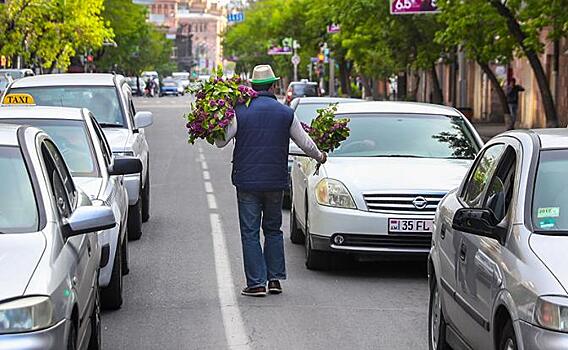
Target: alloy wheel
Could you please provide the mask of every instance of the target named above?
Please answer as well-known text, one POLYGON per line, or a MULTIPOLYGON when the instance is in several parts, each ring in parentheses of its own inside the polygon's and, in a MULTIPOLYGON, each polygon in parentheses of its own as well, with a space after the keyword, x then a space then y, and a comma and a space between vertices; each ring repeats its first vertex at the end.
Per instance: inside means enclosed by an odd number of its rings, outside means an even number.
POLYGON ((430 321, 431 347, 433 349, 437 349, 438 347, 440 331, 441 305, 441 299, 439 293, 437 283, 432 292, 432 309, 430 315, 430 321))

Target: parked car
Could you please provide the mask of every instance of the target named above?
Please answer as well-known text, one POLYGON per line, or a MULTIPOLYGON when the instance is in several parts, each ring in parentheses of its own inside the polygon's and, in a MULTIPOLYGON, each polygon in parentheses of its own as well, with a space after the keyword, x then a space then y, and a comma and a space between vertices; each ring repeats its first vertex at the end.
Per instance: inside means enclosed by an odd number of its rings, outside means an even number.
POLYGON ((310 82, 306 80, 303 80, 298 82, 291 82, 287 89, 284 103, 287 105, 291 104, 292 100, 299 97, 317 97, 321 96, 321 93, 317 83, 313 82, 310 82))
POLYGON ((0 96, 6 90, 8 86, 13 80, 11 76, 4 73, 0 73, 0 96))
POLYGON ((565 260, 568 237, 568 196, 566 182, 568 178, 568 130, 564 129, 535 130, 507 132, 490 140, 479 154, 460 187, 450 192, 440 204, 435 220, 432 246, 428 263, 430 292, 429 315, 429 337, 430 349, 462 348, 507 350, 512 349, 548 350, 568 348, 568 277, 565 260))
POLYGON ((100 127, 90 112, 86 109, 53 107, 4 107, 0 108, 0 122, 17 124, 30 125, 41 129, 48 133, 62 154, 75 182, 89 197, 93 202, 108 205, 113 211, 117 225, 110 229, 99 232, 98 237, 101 250, 101 270, 99 276, 102 306, 107 309, 117 309, 121 307, 123 299, 122 294, 123 277, 128 271, 128 241, 127 237, 128 197, 123 182, 123 175, 139 173, 141 169, 140 160, 134 157, 114 157, 100 127))
POLYGON ((482 144, 481 138, 469 122, 454 108, 427 104, 398 102, 364 102, 338 105, 337 118, 350 118, 351 133, 341 146, 329 154, 328 161, 316 172, 316 162, 306 157, 299 157, 295 160, 291 175, 293 191, 290 219, 290 237, 293 243, 305 243, 306 255, 306 266, 310 269, 324 269, 329 267, 332 254, 342 253, 374 258, 390 257, 394 255, 406 258, 413 256, 426 257, 430 249, 432 222, 437 205, 447 192, 458 186, 482 144))
POLYGON ((9 75, 10 75, 13 80, 21 79, 21 78, 30 76, 34 76, 36 74, 30 69, 0 69, 0 74, 9 75))
POLYGON ((91 200, 75 184, 59 150, 47 134, 36 128, 16 125, 0 125, 0 192, 2 196, 0 203, 0 314, 0 349, 56 350, 67 349, 101 349, 101 331, 98 286, 98 274, 101 252, 95 232, 112 228, 115 224, 113 212, 108 206, 92 205, 91 200))
POLYGON ((124 176, 124 182, 128 192, 129 204, 128 233, 129 239, 139 239, 142 234, 142 223, 148 220, 150 216, 150 177, 149 166, 150 162, 149 149, 144 129, 153 123, 152 112, 136 111, 132 99, 131 89, 123 76, 110 74, 64 74, 42 75, 24 78, 14 82, 9 88, 8 93, 22 93, 32 95, 37 105, 46 106, 84 107, 91 111, 102 128, 114 155, 135 156, 141 160, 143 168, 141 175, 136 174, 124 176))
POLYGON ((144 95, 144 91, 146 87, 146 82, 140 77, 128 77, 126 78, 125 78, 132 91, 132 95, 138 96, 142 96, 144 95))
POLYGON ((177 79, 175 79, 172 77, 166 77, 163 81, 161 86, 160 87, 160 96, 173 95, 177 96, 181 95, 185 95, 185 89, 181 80, 177 79))
POLYGON ((180 81, 184 89, 184 91, 189 87, 190 83, 190 73, 188 72, 173 72, 172 75, 173 78, 180 81))

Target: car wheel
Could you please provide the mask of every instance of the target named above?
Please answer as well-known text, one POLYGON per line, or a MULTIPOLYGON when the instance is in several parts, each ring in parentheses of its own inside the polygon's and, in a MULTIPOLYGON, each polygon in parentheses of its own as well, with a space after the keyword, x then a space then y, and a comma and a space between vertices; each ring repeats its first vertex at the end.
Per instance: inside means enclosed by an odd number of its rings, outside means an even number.
POLYGON ((115 254, 111 278, 110 282, 108 286, 102 289, 101 294, 102 304, 103 308, 111 310, 116 310, 120 308, 123 302, 122 293, 122 249, 117 249, 115 254))
POLYGON ((128 239, 133 240, 137 240, 141 238, 142 232, 142 195, 139 195, 140 199, 138 201, 135 205, 129 207, 128 216, 127 226, 128 234, 128 239))
POLYGON ((305 265, 307 269, 312 270, 325 270, 329 269, 330 260, 328 252, 317 251, 312 249, 310 232, 309 225, 309 219, 308 210, 306 204, 306 211, 305 234, 305 265))
POLYGON ((296 244, 300 244, 304 243, 305 239, 303 232, 299 229, 299 226, 297 221, 295 209, 294 210, 293 205, 290 212, 290 239, 292 243, 296 244))
POLYGON ((446 342, 446 323, 443 314, 441 297, 435 277, 430 291, 429 306, 428 338, 429 340, 429 350, 447 350, 449 347, 446 342))
POLYGON ((95 303, 90 319, 91 325, 91 334, 88 346, 88 350, 100 350, 102 345, 101 317, 100 314, 100 300, 99 293, 97 290, 96 295, 95 303))
POLYGON ((142 192, 142 222, 146 222, 149 220, 150 216, 150 174, 149 169, 148 167, 146 178, 146 185, 144 188, 142 192))
POLYGON ((499 344, 499 350, 517 350, 517 345, 516 338, 513 326, 511 320, 508 320, 505 325, 502 332, 501 331, 501 336, 499 344))
POLYGON ((72 320, 70 325, 69 334, 67 342, 67 350, 76 350, 77 348, 77 331, 76 326, 74 321, 72 320))

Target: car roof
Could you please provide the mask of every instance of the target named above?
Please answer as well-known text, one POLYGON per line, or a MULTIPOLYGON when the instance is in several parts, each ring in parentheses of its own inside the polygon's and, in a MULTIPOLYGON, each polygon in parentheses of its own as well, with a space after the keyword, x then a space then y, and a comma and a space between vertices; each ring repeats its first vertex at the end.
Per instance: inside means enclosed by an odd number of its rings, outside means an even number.
POLYGON ((18 130, 21 126, 12 124, 4 124, 0 123, 0 146, 19 146, 17 134, 18 130))
POLYGON ((35 106, 2 106, 0 109, 0 123, 2 119, 54 119, 77 120, 84 120, 84 116, 82 112, 83 108, 59 107, 35 106))
POLYGON ((54 74, 40 75, 21 78, 12 84, 12 88, 33 87, 58 86, 114 86, 115 82, 115 77, 122 78, 122 76, 116 76, 112 74, 98 73, 68 73, 64 74, 54 74))
POLYGON ((425 103, 407 102, 379 101, 369 101, 371 102, 353 103, 339 104, 336 114, 354 114, 377 113, 410 114, 425 114, 451 116, 463 116, 454 108, 441 105, 429 104, 425 103))
POLYGON ((317 85, 317 83, 316 82, 306 81, 294 81, 289 83, 290 86, 297 85, 305 84, 306 85, 317 85))
POLYGON ((356 102, 365 102, 364 100, 353 98, 331 97, 298 97, 298 104, 325 104, 338 103, 342 103, 349 102, 347 103, 356 102))
POLYGON ((531 131, 539 137, 541 145, 541 149, 551 149, 568 148, 568 128, 556 128, 554 129, 532 129, 531 131))

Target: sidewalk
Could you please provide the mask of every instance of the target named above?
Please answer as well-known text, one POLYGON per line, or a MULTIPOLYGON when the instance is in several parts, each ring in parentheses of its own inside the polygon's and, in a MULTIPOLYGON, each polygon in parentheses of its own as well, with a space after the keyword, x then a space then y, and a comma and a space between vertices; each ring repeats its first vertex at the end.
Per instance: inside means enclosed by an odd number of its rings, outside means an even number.
POLYGON ((485 142, 486 141, 487 141, 493 137, 501 133, 506 131, 507 129, 503 123, 473 123, 474 126, 485 142))

